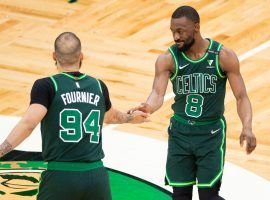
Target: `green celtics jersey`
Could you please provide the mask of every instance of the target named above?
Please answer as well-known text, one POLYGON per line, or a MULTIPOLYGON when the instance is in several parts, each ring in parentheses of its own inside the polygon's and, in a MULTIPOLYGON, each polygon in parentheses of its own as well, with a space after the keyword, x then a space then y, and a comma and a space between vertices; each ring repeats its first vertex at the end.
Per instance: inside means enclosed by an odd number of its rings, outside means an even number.
POLYGON ((220 68, 219 63, 219 52, 222 46, 221 44, 213 40, 209 40, 209 46, 206 52, 202 58, 198 60, 192 60, 184 52, 180 52, 176 45, 170 46, 169 51, 174 59, 175 67, 175 73, 171 77, 171 81, 173 85, 173 90, 175 94, 175 101, 172 107, 175 114, 185 119, 197 121, 206 121, 218 119, 224 114, 224 102, 227 78, 220 68))
POLYGON ((62 73, 50 77, 55 87, 55 95, 46 115, 41 123, 42 145, 42 153, 45 161, 88 162, 99 160, 103 158, 104 154, 102 148, 102 138, 101 133, 105 110, 105 101, 99 81, 92 77, 82 74, 79 78, 66 73, 62 73))

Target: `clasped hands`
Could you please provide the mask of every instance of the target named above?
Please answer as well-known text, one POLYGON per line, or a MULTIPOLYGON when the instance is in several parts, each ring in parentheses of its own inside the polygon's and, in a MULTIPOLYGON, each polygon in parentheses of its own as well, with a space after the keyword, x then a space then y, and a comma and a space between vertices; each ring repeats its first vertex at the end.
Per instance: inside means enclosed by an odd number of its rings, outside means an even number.
POLYGON ((126 112, 132 116, 132 121, 131 119, 130 123, 135 123, 135 124, 139 123, 148 122, 150 121, 149 117, 150 119, 151 108, 149 104, 145 103, 142 103, 138 106, 130 109, 126 112))

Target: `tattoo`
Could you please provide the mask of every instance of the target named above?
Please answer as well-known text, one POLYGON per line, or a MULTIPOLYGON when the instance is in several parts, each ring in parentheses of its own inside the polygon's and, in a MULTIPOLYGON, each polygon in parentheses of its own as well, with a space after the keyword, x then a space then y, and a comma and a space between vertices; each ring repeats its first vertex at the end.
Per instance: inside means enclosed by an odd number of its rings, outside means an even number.
POLYGON ((127 116, 126 123, 130 122, 133 118, 131 114, 127 114, 127 116))
POLYGON ((0 145, 0 157, 1 157, 10 152, 13 148, 11 144, 6 140, 0 145))
POLYGON ((117 111, 117 112, 114 116, 112 120, 109 122, 114 124, 129 123, 131 120, 132 122, 133 116, 131 114, 121 113, 123 112, 117 111))

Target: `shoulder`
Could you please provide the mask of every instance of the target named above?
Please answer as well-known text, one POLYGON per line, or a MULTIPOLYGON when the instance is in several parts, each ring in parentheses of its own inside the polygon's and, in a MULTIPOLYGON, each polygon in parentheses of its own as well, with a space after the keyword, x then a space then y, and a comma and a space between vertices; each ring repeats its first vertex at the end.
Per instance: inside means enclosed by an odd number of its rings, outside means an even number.
POLYGON ((102 87, 107 88, 106 84, 104 83, 105 82, 100 79, 97 79, 99 82, 101 86, 102 87))
POLYGON ((44 78, 38 79, 37 79, 33 85, 31 92, 31 99, 30 104, 34 104, 35 103, 40 104, 44 106, 48 109, 51 103, 55 93, 54 87, 52 82, 49 77, 44 78))
POLYGON ((102 93, 105 99, 106 111, 110 110, 111 106, 112 107, 111 103, 108 89, 106 85, 102 80, 98 79, 97 80, 99 81, 102 91, 102 93))
POLYGON ((109 96, 109 93, 108 88, 104 82, 102 80, 98 79, 96 80, 99 82, 102 92, 104 96, 109 96))
POLYGON ((237 56, 235 52, 232 50, 226 47, 222 46, 222 47, 219 54, 219 59, 220 65, 223 71, 227 72, 233 70, 237 68, 239 68, 239 61, 237 56))
POLYGON ((83 75, 85 75, 85 79, 86 79, 91 82, 95 82, 101 85, 105 83, 102 81, 102 80, 90 75, 86 74, 83 75))
POLYGON ((51 81, 50 77, 46 77, 44 78, 38 79, 34 82, 34 86, 39 87, 39 86, 42 87, 51 86, 52 85, 52 81, 51 81))
POLYGON ((158 56, 158 60, 165 62, 169 62, 172 61, 173 58, 171 53, 167 50, 167 51, 163 53, 158 56))
POLYGON ((37 79, 34 83, 32 89, 31 94, 35 94, 46 93, 51 94, 53 95, 57 90, 57 86, 54 85, 53 80, 49 77, 44 77, 46 78, 37 79))
POLYGON ((159 55, 156 61, 156 68, 157 68, 163 71, 163 70, 167 71, 171 71, 172 72, 174 68, 174 62, 172 54, 168 51, 164 52, 164 53, 159 55))

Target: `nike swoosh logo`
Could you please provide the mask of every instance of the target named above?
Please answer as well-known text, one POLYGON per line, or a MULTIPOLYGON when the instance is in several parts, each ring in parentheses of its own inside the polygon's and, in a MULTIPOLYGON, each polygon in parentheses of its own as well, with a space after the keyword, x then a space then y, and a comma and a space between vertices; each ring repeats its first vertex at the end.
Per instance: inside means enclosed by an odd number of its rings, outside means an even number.
POLYGON ((190 64, 185 64, 187 65, 179 66, 179 69, 182 69, 188 66, 190 64))
POLYGON ((219 131, 221 128, 220 128, 216 130, 211 130, 211 134, 213 134, 219 131))

